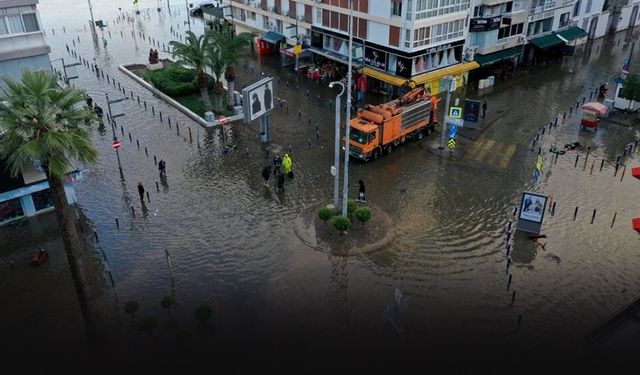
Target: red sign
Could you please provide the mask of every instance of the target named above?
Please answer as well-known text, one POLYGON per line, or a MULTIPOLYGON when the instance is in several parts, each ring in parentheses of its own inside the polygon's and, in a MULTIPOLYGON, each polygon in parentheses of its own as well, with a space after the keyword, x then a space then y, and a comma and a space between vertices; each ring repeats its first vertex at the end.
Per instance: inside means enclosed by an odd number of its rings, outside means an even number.
POLYGON ((116 150, 121 146, 120 141, 115 140, 114 142, 113 140, 112 148, 113 146, 114 150, 116 150))
POLYGON ((219 122, 223 124, 225 124, 227 122, 227 118, 224 116, 220 116, 219 118, 219 122))

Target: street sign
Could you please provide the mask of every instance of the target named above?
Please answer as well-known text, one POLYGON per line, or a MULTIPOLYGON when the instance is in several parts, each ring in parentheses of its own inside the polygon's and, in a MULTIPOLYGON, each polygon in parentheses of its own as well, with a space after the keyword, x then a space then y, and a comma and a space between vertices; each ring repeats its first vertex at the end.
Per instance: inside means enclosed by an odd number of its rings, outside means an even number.
POLYGON ((453 124, 452 123, 449 127, 449 138, 451 139, 455 139, 457 135, 457 126, 453 124))
POLYGON ((449 112, 449 117, 456 119, 458 119, 462 118, 462 108, 460 107, 451 106, 449 112))
POLYGON ((453 118, 449 116, 445 115, 445 123, 454 125, 460 127, 464 127, 464 120, 459 118, 453 118))
POLYGON ((114 140, 112 144, 112 147, 115 149, 113 150, 117 150, 121 145, 120 141, 116 140, 114 140))
POLYGON ((456 140, 452 138, 450 138, 448 142, 448 147, 452 149, 456 147, 456 140))

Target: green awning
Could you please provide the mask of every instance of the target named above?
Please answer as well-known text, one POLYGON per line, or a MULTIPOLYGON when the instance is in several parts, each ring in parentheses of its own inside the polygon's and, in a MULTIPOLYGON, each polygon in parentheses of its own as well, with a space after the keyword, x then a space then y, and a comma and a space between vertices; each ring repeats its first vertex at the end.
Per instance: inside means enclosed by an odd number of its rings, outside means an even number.
POLYGON ((556 34, 565 39, 569 41, 587 36, 587 34, 584 30, 579 27, 575 26, 574 26, 564 30, 556 33, 556 34))
POLYGON ((528 40, 532 44, 536 47, 541 49, 545 49, 560 45, 564 43, 563 41, 554 34, 550 34, 537 38, 528 40))
POLYGON ((512 58, 521 54, 522 52, 522 46, 516 46, 518 47, 511 48, 496 52, 488 54, 482 55, 475 55, 474 59, 481 67, 486 66, 508 59, 512 58))
POLYGON ((269 43, 278 45, 278 43, 286 40, 285 36, 276 32, 270 31, 261 36, 261 39, 269 43))

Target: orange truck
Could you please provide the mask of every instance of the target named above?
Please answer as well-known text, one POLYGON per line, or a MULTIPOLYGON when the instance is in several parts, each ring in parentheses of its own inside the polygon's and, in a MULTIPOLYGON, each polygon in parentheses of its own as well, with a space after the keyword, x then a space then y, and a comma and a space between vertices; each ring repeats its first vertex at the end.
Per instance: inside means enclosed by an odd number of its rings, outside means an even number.
POLYGON ((425 88, 416 88, 400 98, 384 104, 376 105, 368 105, 358 111, 357 116, 350 121, 350 155, 364 161, 375 160, 385 153, 390 154, 394 148, 408 140, 415 139, 419 140, 432 133, 437 125, 436 108, 437 100, 426 92, 425 88))

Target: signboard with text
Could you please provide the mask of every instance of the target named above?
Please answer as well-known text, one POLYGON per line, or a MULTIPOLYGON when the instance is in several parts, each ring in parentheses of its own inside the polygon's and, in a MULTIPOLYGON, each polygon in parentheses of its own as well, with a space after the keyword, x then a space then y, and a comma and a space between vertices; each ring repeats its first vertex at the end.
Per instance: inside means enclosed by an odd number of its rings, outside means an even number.
POLYGON ((479 18, 471 18, 470 23, 469 32, 480 32, 494 30, 498 29, 500 26, 502 18, 500 15, 495 17, 479 18))
POLYGON ((387 53, 372 48, 366 47, 365 49, 364 60, 365 64, 371 67, 385 71, 386 71, 387 67, 387 53))

